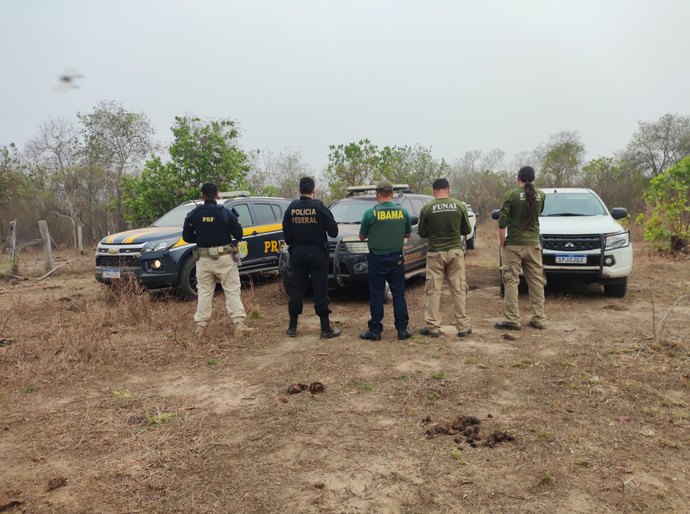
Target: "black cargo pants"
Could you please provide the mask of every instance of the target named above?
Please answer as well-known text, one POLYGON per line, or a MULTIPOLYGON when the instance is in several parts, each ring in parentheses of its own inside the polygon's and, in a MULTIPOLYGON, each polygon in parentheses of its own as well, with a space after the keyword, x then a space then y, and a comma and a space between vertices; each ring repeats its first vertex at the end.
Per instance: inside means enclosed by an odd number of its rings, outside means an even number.
POLYGON ((320 316, 329 314, 328 279, 328 256, 327 249, 323 246, 300 245, 290 247, 290 264, 292 271, 290 298, 288 305, 288 311, 291 316, 297 316, 301 314, 303 309, 303 299, 310 277, 314 293, 315 313, 320 316))

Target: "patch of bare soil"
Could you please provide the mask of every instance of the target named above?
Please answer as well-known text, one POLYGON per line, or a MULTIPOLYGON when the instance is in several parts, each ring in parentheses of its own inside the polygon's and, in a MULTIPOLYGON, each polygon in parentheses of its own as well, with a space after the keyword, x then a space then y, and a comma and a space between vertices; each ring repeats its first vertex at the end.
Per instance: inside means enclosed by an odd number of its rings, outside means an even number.
MULTIPOLYGON (((92 258, 58 253, 57 259, 71 263, 44 280, 40 254, 21 254, 20 273, 27 280, 0 280, 0 512, 408 512, 684 512, 690 510, 690 270, 686 262, 660 258, 638 243, 628 295, 622 299, 606 298, 598 286, 547 289, 547 329, 530 330, 527 296, 520 296, 524 329, 507 335, 492 326, 503 317, 495 249, 481 239, 467 257, 468 309, 474 332, 469 338, 456 338, 448 303, 443 301, 444 337, 396 340, 391 309, 387 306, 383 341, 375 343, 357 339, 369 316, 366 291, 331 291, 333 319, 344 335, 331 341, 319 339, 319 323, 309 302, 299 322, 299 337, 287 338, 287 299, 275 276, 244 283, 243 300, 256 330, 249 338, 237 338, 225 316, 222 293, 214 299, 214 316, 203 340, 193 337, 193 303, 127 288, 111 291, 92 280, 92 258)), ((423 279, 409 281, 407 295, 412 330, 423 324, 423 279)))

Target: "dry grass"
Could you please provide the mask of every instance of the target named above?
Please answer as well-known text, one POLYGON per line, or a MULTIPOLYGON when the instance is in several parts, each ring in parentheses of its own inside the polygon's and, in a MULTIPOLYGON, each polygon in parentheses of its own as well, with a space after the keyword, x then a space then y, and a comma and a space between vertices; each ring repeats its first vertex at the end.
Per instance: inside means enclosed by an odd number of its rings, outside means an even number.
MULTIPOLYGON (((366 324, 367 306, 363 296, 333 294, 333 317, 345 334, 336 341, 321 342, 312 306, 306 304, 298 339, 285 338, 286 300, 277 280, 244 286, 243 300, 257 330, 248 341, 234 338, 219 295, 215 298, 213 320, 203 341, 192 337, 193 303, 140 291, 129 283, 110 290, 94 283, 85 258, 82 273, 61 273, 43 282, 32 280, 0 283, 0 337, 15 339, 0 351, 3 427, 2 453, 6 456, 5 480, 0 487, 0 505, 17 500, 27 512, 432 512, 685 511, 690 505, 690 482, 685 471, 690 453, 690 348, 687 325, 680 321, 687 304, 677 305, 667 320, 663 339, 652 338, 650 290, 659 316, 688 288, 690 270, 676 262, 638 254, 629 296, 622 300, 605 299, 595 288, 547 294, 549 325, 546 331, 522 330, 512 342, 490 328, 501 311, 495 267, 488 265, 494 250, 480 241, 480 248, 467 258, 468 281, 475 286, 467 301, 476 334, 464 341, 452 336, 395 341, 389 309, 382 343, 363 343, 355 335, 366 324), (427 424, 452 420, 461 414, 480 417, 483 440, 496 429, 514 434, 516 441, 473 448, 447 435, 425 436, 427 424), (324 394, 285 394, 288 384, 319 381, 327 385, 324 394)), ((416 280, 408 291, 412 327, 420 326, 423 284, 416 280)))

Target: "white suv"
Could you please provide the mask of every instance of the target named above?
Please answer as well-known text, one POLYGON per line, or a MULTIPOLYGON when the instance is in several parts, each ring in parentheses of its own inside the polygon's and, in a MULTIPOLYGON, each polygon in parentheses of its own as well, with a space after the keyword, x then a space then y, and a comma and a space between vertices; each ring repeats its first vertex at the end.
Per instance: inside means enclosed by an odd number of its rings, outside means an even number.
MULTIPOLYGON (((627 217, 627 210, 623 208, 614 208, 610 213, 598 195, 590 189, 578 188, 541 188, 546 194, 544 210, 540 216, 540 233, 544 270, 547 277, 564 279, 570 281, 585 283, 598 283, 603 284, 605 295, 615 297, 624 297, 627 290, 627 279, 632 270, 633 254, 629 231, 625 229, 616 221, 627 217)), ((498 220, 499 211, 494 211, 491 216, 498 220)))

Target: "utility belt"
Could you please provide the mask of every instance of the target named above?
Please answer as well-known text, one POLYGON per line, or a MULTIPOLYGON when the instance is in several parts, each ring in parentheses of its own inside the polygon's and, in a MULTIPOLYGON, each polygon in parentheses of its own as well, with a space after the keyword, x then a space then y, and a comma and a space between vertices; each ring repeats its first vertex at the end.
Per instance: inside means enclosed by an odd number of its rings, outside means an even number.
POLYGON ((227 245, 214 247, 202 248, 197 247, 197 253, 199 258, 205 258, 217 259, 224 255, 233 255, 238 252, 235 246, 229 244, 227 245))

